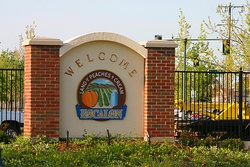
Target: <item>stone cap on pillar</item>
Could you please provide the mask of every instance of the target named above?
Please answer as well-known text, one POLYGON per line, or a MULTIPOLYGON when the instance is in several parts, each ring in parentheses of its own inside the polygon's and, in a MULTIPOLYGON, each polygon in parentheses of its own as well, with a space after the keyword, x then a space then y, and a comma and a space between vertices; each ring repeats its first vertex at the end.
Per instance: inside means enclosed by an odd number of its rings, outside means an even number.
POLYGON ((178 44, 177 43, 173 41, 159 40, 150 40, 152 41, 148 41, 140 42, 141 45, 147 48, 147 47, 160 48, 174 48, 178 47, 178 44))
POLYGON ((25 40, 22 44, 23 46, 32 45, 53 45, 62 46, 63 44, 63 42, 59 39, 53 38, 37 37, 38 38, 29 39, 25 40))

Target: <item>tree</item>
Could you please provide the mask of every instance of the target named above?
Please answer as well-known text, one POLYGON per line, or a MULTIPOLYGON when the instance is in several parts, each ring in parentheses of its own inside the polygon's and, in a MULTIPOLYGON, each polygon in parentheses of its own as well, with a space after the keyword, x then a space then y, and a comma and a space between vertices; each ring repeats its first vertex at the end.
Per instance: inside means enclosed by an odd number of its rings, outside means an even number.
MULTIPOLYGON (((36 37, 35 32, 36 27, 37 27, 35 23, 35 21, 33 21, 32 25, 28 25, 27 24, 25 33, 26 35, 26 39, 32 39, 36 37)), ((22 44, 22 43, 24 40, 22 33, 20 36, 19 34, 19 51, 18 49, 20 57, 22 60, 24 56, 24 48, 22 44)))
MULTIPOLYGON (((24 69, 24 49, 22 45, 23 39, 22 35, 20 35, 19 38, 20 44, 19 49, 14 49, 16 50, 12 51, 8 49, 6 50, 2 50, 1 54, 0 55, 0 68, 2 69, 0 72, 0 92, 1 90, 0 98, 1 102, 0 107, 3 108, 3 107, 7 109, 7 107, 12 110, 17 107, 22 108, 23 103, 22 105, 23 98, 22 96, 23 92, 24 78, 24 74, 22 69, 24 69), (15 104, 13 107, 13 102, 15 102, 15 104)), ((26 37, 27 39, 36 37, 35 36, 35 30, 36 26, 34 21, 33 24, 29 26, 26 27, 26 33, 25 31, 26 37)))
MULTIPOLYGON (((245 27, 243 27, 243 24, 239 32, 238 39, 238 49, 236 52, 237 54, 237 51, 241 54, 239 56, 240 58, 240 62, 241 60, 243 70, 245 70, 250 71, 249 65, 250 63, 250 30, 250 7, 248 4, 248 10, 246 14, 245 27)), ((235 48, 237 49, 237 47, 235 48)))
MULTIPOLYGON (((218 61, 216 56, 214 55, 214 51, 209 46, 210 43, 207 40, 206 42, 207 34, 204 28, 204 24, 200 24, 200 33, 197 40, 193 41, 191 36, 188 38, 186 50, 187 54, 186 53, 187 63, 186 61, 187 67, 187 71, 205 71, 219 67, 219 64, 215 63, 218 61), (196 62, 199 61, 199 65, 194 65, 194 62, 198 63, 196 62)), ((178 39, 175 41, 177 42, 179 47, 176 50, 176 70, 181 70, 183 69, 184 47, 184 40, 182 36, 183 36, 185 30, 189 31, 188 30, 192 27, 191 26, 186 20, 186 17, 184 16, 182 11, 180 9, 179 21, 180 33, 178 34, 178 38, 173 37, 173 39, 178 39)))
MULTIPOLYGON (((219 5, 216 12, 220 15, 221 19, 220 23, 218 24, 212 22, 210 17, 208 18, 208 22, 203 21, 207 27, 210 34, 215 34, 219 40, 220 38, 224 49, 220 50, 221 55, 217 55, 219 56, 221 61, 217 61, 224 67, 224 71, 229 72, 233 72, 238 71, 241 69, 245 71, 249 71, 250 69, 249 65, 250 61, 250 37, 250 11, 248 1, 245 6, 246 12, 243 10, 243 6, 237 6, 237 9, 234 8, 234 5, 229 4, 229 6, 225 6, 219 5), (223 53, 224 50, 227 53, 223 53), (232 12, 233 8, 234 12, 232 12)), ((237 79, 234 75, 229 73, 223 80, 223 84, 222 88, 225 93, 226 94, 230 95, 234 91, 233 88, 237 90, 238 82, 231 82, 237 79)), ((248 84, 243 84, 247 86, 245 89, 249 90, 248 84)), ((231 100, 229 95, 227 96, 227 100, 231 100)))
POLYGON ((13 69, 22 69, 24 66, 24 62, 20 59, 18 51, 16 49, 15 51, 3 50, 0 56, 0 68, 13 69))
MULTIPOLYGON (((4 50, 2 50, 2 52, 0 56, 0 68, 17 69, 23 69, 24 67, 24 59, 23 61, 24 53, 24 49, 22 45, 22 43, 24 40, 23 35, 22 37, 22 33, 20 36, 19 34, 19 49, 15 49, 14 51, 8 50, 10 49, 4 50)), ((36 26, 34 21, 33 24, 28 26, 26 26, 26 32, 25 30, 26 38, 27 39, 31 39, 35 37, 35 30, 36 26)))
POLYGON ((235 11, 235 15, 237 14, 238 18, 233 20, 231 13, 225 12, 225 8, 222 6, 217 7, 217 12, 221 17, 221 23, 217 24, 212 22, 210 16, 207 22, 204 22, 208 30, 208 33, 217 35, 217 38, 220 39, 225 52, 223 54, 223 49, 218 49, 221 54, 216 56, 221 58, 217 63, 223 66, 225 71, 231 71, 240 70, 241 67, 244 70, 250 70, 249 66, 250 60, 249 53, 250 55, 250 50, 249 46, 250 42, 250 33, 249 29, 250 27, 249 4, 247 4, 247 12, 245 13, 241 10, 238 11, 238 14, 235 11))
POLYGON ((176 78, 175 83, 175 90, 175 99, 179 99, 183 98, 180 95, 186 94, 187 99, 191 99, 191 92, 195 92, 196 94, 195 100, 210 99, 211 97, 211 92, 207 91, 200 91, 207 89, 211 86, 213 79, 210 75, 204 75, 201 80, 197 74, 189 71, 207 71, 211 69, 218 69, 219 66, 215 63, 217 58, 214 56, 213 51, 209 46, 209 42, 207 40, 206 42, 207 34, 202 23, 200 26, 200 33, 197 40, 192 40, 191 36, 187 41, 186 50, 186 72, 182 72, 184 63, 184 40, 182 36, 183 33, 191 28, 191 25, 186 21, 186 17, 184 16, 182 11, 180 10, 179 18, 180 18, 179 24, 180 28, 180 33, 178 34, 178 38, 173 37, 173 39, 177 39, 178 45, 179 46, 176 50, 176 68, 177 72, 175 78, 176 78), (190 91, 183 92, 182 85, 185 84, 185 88, 190 91), (185 79, 186 83, 182 83, 185 79))

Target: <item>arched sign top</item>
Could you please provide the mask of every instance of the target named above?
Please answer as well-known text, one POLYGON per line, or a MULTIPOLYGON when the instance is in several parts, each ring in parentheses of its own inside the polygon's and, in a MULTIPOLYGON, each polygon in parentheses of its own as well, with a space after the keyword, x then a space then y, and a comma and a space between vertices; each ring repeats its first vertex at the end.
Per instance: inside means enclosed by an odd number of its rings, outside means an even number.
POLYGON ((92 33, 84 35, 79 36, 69 40, 65 41, 63 45, 60 49, 60 56, 64 55, 66 53, 72 49, 76 47, 85 43, 97 41, 108 41, 118 43, 130 48, 142 56, 142 57, 147 58, 147 49, 146 49, 138 43, 128 38, 118 34, 107 32, 94 32, 96 33, 92 33))

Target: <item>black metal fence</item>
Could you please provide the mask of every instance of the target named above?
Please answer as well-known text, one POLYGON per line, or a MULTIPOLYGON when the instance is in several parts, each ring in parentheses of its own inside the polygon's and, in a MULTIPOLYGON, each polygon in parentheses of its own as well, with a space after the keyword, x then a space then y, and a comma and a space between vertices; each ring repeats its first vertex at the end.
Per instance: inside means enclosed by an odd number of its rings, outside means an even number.
MULTIPOLYGON (((250 72, 245 72, 241 71, 237 72, 221 72, 211 71, 207 72, 185 71, 187 72, 177 71, 175 73, 175 135, 178 136, 185 130, 192 131, 196 135, 200 137, 205 137, 209 135, 215 136, 219 136, 223 138, 240 138, 244 140, 250 140, 250 107, 249 103, 250 93, 250 72)), ((24 102, 23 98, 24 86, 24 69, 0 69, 0 123, 5 120, 15 120, 23 124, 23 108, 24 102)))
POLYGON ((219 136, 222 138, 240 138, 246 140, 250 140, 250 113, 249 96, 250 80, 249 75, 250 73, 241 71, 237 72, 221 72, 211 71, 207 72, 181 71, 176 71, 175 74, 175 136, 179 136, 184 130, 194 132, 193 134, 199 137, 205 137, 210 135, 215 136, 219 136))
POLYGON ((19 122, 19 123, 23 123, 24 120, 23 115, 23 105, 24 79, 24 70, 22 69, 0 69, 0 93, 1 91, 0 98, 0 125, 3 121, 8 120, 15 120, 19 122))

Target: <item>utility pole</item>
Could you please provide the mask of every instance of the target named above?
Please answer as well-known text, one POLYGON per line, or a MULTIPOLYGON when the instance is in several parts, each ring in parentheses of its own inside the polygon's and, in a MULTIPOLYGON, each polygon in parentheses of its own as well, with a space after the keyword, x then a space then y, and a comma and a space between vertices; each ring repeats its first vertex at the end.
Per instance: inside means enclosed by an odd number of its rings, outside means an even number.
POLYGON ((187 38, 185 38, 183 39, 184 43, 184 58, 183 71, 183 75, 184 73, 183 78, 183 92, 182 93, 183 97, 183 101, 186 102, 186 85, 187 87, 186 82, 187 78, 186 74, 187 76, 186 71, 186 59, 187 45, 187 38))
POLYGON ((232 25, 234 20, 232 19, 232 15, 233 9, 237 8, 241 8, 241 12, 245 11, 244 10, 244 5, 240 6, 236 5, 232 5, 230 1, 229 5, 218 5, 218 8, 222 9, 223 7, 225 12, 229 11, 228 12, 228 18, 227 22, 228 30, 228 40, 227 44, 229 48, 228 47, 229 51, 229 56, 231 52, 230 49, 231 51, 230 45, 231 47, 231 37, 232 25))
MULTIPOLYGON (((220 9, 224 9, 225 14, 227 12, 228 12, 228 16, 226 24, 228 27, 228 39, 227 39, 225 44, 223 40, 223 48, 226 47, 226 52, 223 51, 227 56, 225 60, 226 60, 226 66, 232 63, 231 46, 232 46, 231 39, 232 27, 235 26, 234 23, 233 17, 232 12, 233 14, 233 9, 240 8, 242 13, 243 11, 244 13, 244 6, 232 5, 230 1, 229 5, 218 5, 219 10, 220 9)), ((229 95, 229 98, 226 99, 229 99, 230 97, 230 96, 232 93, 232 89, 229 90, 229 89, 230 87, 229 83, 229 79, 227 76, 227 88, 225 88, 230 91, 228 93, 227 98, 229 95)))

